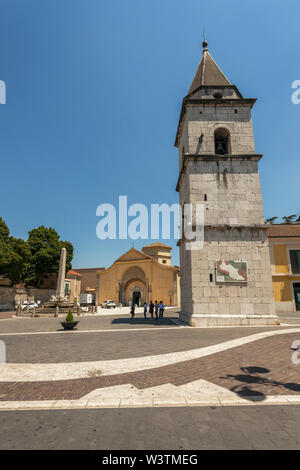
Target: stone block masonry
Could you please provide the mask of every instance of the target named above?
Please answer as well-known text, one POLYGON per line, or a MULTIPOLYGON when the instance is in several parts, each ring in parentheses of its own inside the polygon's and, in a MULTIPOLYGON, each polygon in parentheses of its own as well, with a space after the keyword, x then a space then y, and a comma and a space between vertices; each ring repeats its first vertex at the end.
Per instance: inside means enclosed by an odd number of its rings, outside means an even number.
POLYGON ((191 325, 211 326, 265 325, 280 324, 274 308, 271 270, 266 226, 264 220, 258 165, 262 155, 255 153, 251 111, 256 99, 245 99, 235 85, 231 84, 212 59, 204 42, 203 54, 188 95, 184 99, 176 139, 179 155, 180 172, 177 186, 181 206, 193 204, 193 216, 192 225, 196 229, 196 204, 204 204, 204 245, 202 249, 188 252, 185 248, 185 240, 180 240, 181 288, 181 320, 191 325), (236 272, 236 278, 231 278, 228 272, 216 278, 216 262, 236 272), (247 272, 240 274, 236 265, 245 268, 247 272))

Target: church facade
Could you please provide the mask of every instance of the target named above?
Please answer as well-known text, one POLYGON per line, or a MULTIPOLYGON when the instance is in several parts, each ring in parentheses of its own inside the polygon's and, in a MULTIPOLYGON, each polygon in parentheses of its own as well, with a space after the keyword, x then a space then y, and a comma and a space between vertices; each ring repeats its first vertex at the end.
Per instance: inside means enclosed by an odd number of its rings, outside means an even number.
POLYGON ((134 304, 140 306, 146 302, 162 300, 165 305, 176 306, 180 303, 179 267, 171 265, 171 247, 159 242, 155 242, 142 248, 142 251, 132 248, 115 261, 108 269, 100 270, 97 272, 96 295, 96 305, 99 305, 106 300, 114 300, 117 304, 130 305, 134 304))
MULTIPOLYGON (((217 65, 208 51, 206 42, 204 42, 202 57, 187 96, 183 100, 175 144, 179 151, 179 175, 177 187, 182 209, 187 204, 204 204, 204 245, 202 249, 187 251, 184 238, 179 242, 180 250, 181 282, 181 309, 180 318, 188 324, 204 326, 280 324, 274 308, 270 259, 267 235, 267 226, 264 222, 264 218, 258 168, 258 163, 262 156, 255 151, 251 112, 255 99, 244 98, 236 86, 232 85, 217 65)), ((197 222, 193 211, 192 225, 195 230, 197 222)))

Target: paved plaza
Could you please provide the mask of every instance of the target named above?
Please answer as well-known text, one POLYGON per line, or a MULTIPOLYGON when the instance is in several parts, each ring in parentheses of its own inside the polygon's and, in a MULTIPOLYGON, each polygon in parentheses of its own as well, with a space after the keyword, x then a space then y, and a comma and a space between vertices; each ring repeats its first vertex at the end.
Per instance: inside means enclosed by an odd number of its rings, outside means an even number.
POLYGON ((291 360, 297 356, 293 342, 300 340, 300 314, 281 314, 281 326, 258 327, 194 328, 179 323, 177 309, 168 309, 163 320, 144 319, 140 311, 134 320, 129 319, 126 311, 105 311, 101 314, 81 316, 78 329, 74 331, 63 331, 60 324, 61 318, 15 318, 8 314, 0 314, 0 339, 6 344, 6 364, 0 364, 0 449, 22 448, 143 449, 217 449, 238 448, 251 449, 300 448, 300 365, 291 360), (62 440, 60 436, 68 434, 68 438, 62 440))

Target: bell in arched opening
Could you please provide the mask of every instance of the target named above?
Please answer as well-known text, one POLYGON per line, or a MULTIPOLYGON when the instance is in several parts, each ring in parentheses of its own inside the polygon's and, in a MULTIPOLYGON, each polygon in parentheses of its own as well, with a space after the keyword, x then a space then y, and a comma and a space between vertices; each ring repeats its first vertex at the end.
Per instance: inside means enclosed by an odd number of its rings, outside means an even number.
POLYGON ((215 154, 220 155, 225 155, 230 153, 229 148, 230 135, 228 130, 224 128, 219 128, 214 131, 215 150, 215 154))

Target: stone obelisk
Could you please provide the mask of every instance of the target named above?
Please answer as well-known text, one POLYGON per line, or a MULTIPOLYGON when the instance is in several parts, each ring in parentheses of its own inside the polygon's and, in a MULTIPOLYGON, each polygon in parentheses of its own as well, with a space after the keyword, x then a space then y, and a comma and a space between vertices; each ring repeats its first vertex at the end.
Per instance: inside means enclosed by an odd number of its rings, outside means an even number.
POLYGON ((56 293, 56 297, 58 301, 63 301, 65 296, 65 282, 66 262, 66 256, 67 252, 65 247, 63 247, 61 251, 60 261, 58 277, 56 293))

